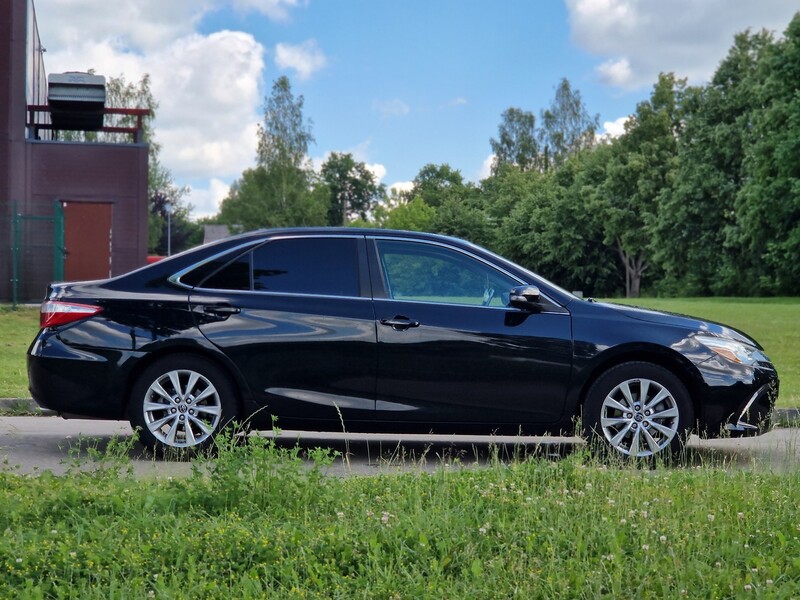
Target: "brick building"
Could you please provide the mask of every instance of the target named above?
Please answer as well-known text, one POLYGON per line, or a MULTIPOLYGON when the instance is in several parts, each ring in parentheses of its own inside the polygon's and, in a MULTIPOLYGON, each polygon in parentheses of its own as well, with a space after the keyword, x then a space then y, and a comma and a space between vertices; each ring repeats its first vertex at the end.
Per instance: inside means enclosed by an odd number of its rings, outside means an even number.
POLYGON ((41 300, 49 281, 95 279, 120 274, 145 264, 147 248, 147 201, 148 145, 132 134, 129 143, 114 144, 58 141, 52 131, 47 96, 47 81, 33 0, 1 0, 0 5, 0 139, 0 302, 41 300), (29 110, 40 105, 41 111, 29 110))

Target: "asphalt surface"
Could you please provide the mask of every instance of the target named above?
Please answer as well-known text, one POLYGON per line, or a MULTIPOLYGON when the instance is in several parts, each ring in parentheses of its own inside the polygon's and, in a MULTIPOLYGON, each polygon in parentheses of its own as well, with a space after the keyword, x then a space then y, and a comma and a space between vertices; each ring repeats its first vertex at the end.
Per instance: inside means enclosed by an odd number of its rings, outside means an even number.
MULTIPOLYGON (((328 447, 341 455, 327 471, 332 475, 339 476, 402 472, 412 470, 433 470, 441 468, 468 468, 484 465, 491 460, 507 461, 517 457, 539 455, 558 460, 584 443, 576 438, 542 437, 423 435, 358 434, 282 431, 277 435, 277 444, 287 447, 298 445, 304 451, 319 447, 328 447)), ((0 417, 0 469, 23 474, 35 474, 47 471, 62 475, 71 469, 94 469, 101 465, 112 440, 131 441, 132 431, 129 423, 85 420, 66 420, 56 417, 0 417)), ((708 464, 720 465, 732 469, 764 469, 786 472, 795 470, 800 461, 800 428, 787 427, 776 429, 759 437, 716 440, 702 440, 692 436, 685 456, 677 468, 708 464)), ((150 455, 139 445, 134 443, 128 453, 134 471, 141 476, 165 477, 191 474, 192 464, 159 459, 150 455)), ((275 435, 268 432, 251 435, 275 435)))

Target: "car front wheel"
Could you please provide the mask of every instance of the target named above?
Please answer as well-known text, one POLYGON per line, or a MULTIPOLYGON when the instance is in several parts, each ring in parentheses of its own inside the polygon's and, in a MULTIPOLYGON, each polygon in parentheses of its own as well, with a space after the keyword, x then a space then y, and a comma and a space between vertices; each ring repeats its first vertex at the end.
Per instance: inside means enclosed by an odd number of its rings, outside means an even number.
POLYGON ((140 430, 140 439, 144 445, 159 452, 169 449, 184 450, 198 450, 209 446, 220 429, 236 417, 236 403, 233 390, 227 377, 216 365, 201 357, 186 355, 178 355, 162 359, 146 369, 139 378, 133 388, 129 410, 131 425, 140 430))
POLYGON ((644 362, 629 362, 613 367, 599 377, 589 390, 584 409, 584 429, 591 442, 602 442, 621 455, 640 458, 661 455, 672 455, 680 450, 692 426, 694 418, 693 410, 689 395, 683 382, 670 371, 658 365, 644 362))

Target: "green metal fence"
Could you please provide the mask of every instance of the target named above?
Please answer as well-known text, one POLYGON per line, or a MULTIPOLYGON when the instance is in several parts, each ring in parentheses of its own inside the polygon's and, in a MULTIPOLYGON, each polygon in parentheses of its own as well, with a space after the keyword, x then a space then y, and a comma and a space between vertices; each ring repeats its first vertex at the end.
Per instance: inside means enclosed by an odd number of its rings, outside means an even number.
POLYGON ((16 200, 12 203, 11 242, 12 272, 11 280, 12 288, 12 305, 15 309, 22 299, 21 295, 28 282, 32 284, 63 280, 65 252, 64 237, 64 215, 61 201, 54 201, 52 216, 25 215, 18 212, 16 200), (53 267, 49 268, 42 263, 49 262, 47 256, 51 257, 53 267))

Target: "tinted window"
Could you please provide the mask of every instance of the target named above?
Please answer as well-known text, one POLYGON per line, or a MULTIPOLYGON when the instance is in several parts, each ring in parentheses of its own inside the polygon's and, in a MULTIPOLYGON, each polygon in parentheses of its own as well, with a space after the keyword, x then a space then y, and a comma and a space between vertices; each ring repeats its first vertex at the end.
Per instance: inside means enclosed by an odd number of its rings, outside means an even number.
POLYGON ((247 253, 224 267, 203 282, 201 287, 212 289, 239 290, 251 290, 251 265, 250 263, 251 253, 247 253))
POLYGON ((389 298, 445 303, 494 306, 506 306, 504 297, 517 282, 488 265, 462 253, 439 246, 421 243, 379 240, 377 244, 389 298))
MULTIPOLYGON (((217 289, 250 289, 249 274, 249 252, 237 259, 230 254, 223 255, 204 263, 180 277, 180 282, 186 285, 193 287, 197 286, 210 287, 209 283, 213 281, 217 289), (237 284, 230 281, 231 273, 224 275, 221 273, 225 270, 226 265, 230 266, 243 260, 247 262, 247 279, 244 283, 240 280, 237 284), (223 282, 227 280, 227 284, 223 282)), ((241 275, 241 267, 232 266, 233 271, 238 269, 241 275)))
POLYGON ((253 253, 253 290, 339 296, 359 296, 359 284, 357 240, 352 238, 298 238, 272 241, 256 249, 253 253))

